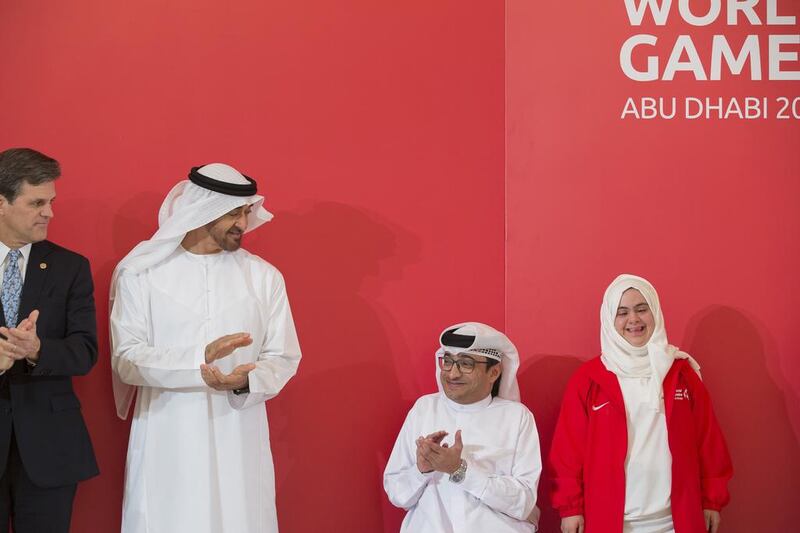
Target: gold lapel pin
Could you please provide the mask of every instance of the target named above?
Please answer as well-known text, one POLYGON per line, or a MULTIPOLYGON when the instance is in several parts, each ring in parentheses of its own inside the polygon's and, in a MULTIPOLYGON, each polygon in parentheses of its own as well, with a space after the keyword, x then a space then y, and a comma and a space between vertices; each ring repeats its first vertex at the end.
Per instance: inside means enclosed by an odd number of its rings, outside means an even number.
POLYGON ((41 264, 40 262, 39 268, 43 270, 47 268, 47 264, 43 262, 41 264))

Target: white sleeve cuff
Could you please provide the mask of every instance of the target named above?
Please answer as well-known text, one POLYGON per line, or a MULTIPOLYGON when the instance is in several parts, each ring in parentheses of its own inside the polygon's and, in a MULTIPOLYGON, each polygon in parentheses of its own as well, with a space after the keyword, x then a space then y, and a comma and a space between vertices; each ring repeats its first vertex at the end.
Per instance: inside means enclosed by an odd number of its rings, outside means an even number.
POLYGON ((416 464, 415 464, 412 469, 415 475, 416 479, 422 482, 427 482, 438 472, 434 471, 428 472, 426 473, 420 472, 416 464))
POLYGON ((477 498, 481 500, 489 482, 489 476, 486 472, 467 462, 467 470, 463 481, 457 484, 465 491, 477 498))

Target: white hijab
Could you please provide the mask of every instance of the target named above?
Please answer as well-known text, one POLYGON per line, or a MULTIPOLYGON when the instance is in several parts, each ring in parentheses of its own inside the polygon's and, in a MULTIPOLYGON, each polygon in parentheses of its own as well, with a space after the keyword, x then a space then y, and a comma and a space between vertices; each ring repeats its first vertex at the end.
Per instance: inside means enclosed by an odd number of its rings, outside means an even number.
POLYGON ((445 351, 453 353, 470 353, 498 360, 502 366, 502 371, 498 393, 498 397, 516 402, 520 402, 520 393, 516 375, 520 364, 518 350, 505 334, 485 324, 476 322, 467 322, 453 325, 445 329, 440 336, 440 348, 435 352, 436 362, 436 381, 441 393, 442 385, 439 378, 438 358, 444 355, 445 351), (455 334, 474 337, 472 344, 468 347, 453 347, 442 345, 442 337, 445 333, 454 330, 455 334), (500 356, 494 355, 492 351, 500 352, 500 356))
POLYGON ((656 289, 646 280, 635 275, 623 274, 615 279, 606 290, 600 312, 601 326, 601 360, 607 369, 622 378, 650 378, 649 404, 656 410, 661 410, 663 403, 663 381, 675 359, 688 359, 691 366, 699 373, 700 366, 692 357, 672 345, 668 344, 664 321, 656 289), (648 342, 643 347, 634 347, 618 333, 614 326, 615 318, 623 293, 630 288, 638 290, 647 302, 654 318, 654 329, 648 342))
MULTIPOLYGON (((179 246, 186 234, 190 231, 203 226, 233 210, 246 205, 252 205, 246 232, 250 232, 273 218, 272 214, 263 207, 264 197, 260 195, 246 196, 235 196, 209 190, 187 180, 177 183, 167 195, 161 206, 158 216, 159 228, 150 239, 139 243, 119 262, 112 275, 109 299, 109 315, 113 310, 118 276, 123 270, 138 273, 158 264, 170 256, 179 246)), ((239 185, 246 185, 250 183, 242 174, 227 164, 213 163, 202 167, 197 171, 205 176, 221 182, 239 185)), ((118 377, 116 372, 112 372, 112 383, 118 417, 125 419, 135 394, 136 388, 122 382, 118 377)), ((115 344, 111 335, 111 350, 113 355, 115 344)))

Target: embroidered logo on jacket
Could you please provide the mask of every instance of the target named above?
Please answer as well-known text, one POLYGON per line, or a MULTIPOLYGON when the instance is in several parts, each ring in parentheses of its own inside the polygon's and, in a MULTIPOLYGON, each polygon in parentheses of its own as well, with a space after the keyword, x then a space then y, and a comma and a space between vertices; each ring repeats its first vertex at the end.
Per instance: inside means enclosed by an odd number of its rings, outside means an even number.
POLYGON ((599 405, 593 405, 592 407, 593 411, 597 411, 599 410, 608 404, 610 403, 607 400, 606 402, 599 405))
POLYGON ((688 388, 683 388, 685 389, 676 389, 674 399, 677 400, 689 400, 689 393, 688 388))

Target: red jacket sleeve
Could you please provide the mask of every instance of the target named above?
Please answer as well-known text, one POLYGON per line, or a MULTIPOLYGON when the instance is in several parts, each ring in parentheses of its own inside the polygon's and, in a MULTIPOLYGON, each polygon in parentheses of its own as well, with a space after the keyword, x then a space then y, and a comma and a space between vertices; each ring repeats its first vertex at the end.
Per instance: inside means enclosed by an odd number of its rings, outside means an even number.
POLYGON ((553 505, 562 517, 584 514, 583 470, 585 462, 586 437, 588 428, 588 418, 585 403, 589 385, 589 380, 579 372, 570 379, 562 402, 549 457, 550 469, 553 480, 551 496, 553 505))
POLYGON ((713 411, 711 400, 707 390, 694 371, 686 372, 688 384, 692 392, 692 399, 693 415, 697 439, 698 455, 700 468, 702 499, 702 505, 703 509, 719 510, 728 503, 730 498, 727 486, 733 474, 731 458, 720 427, 713 411))

